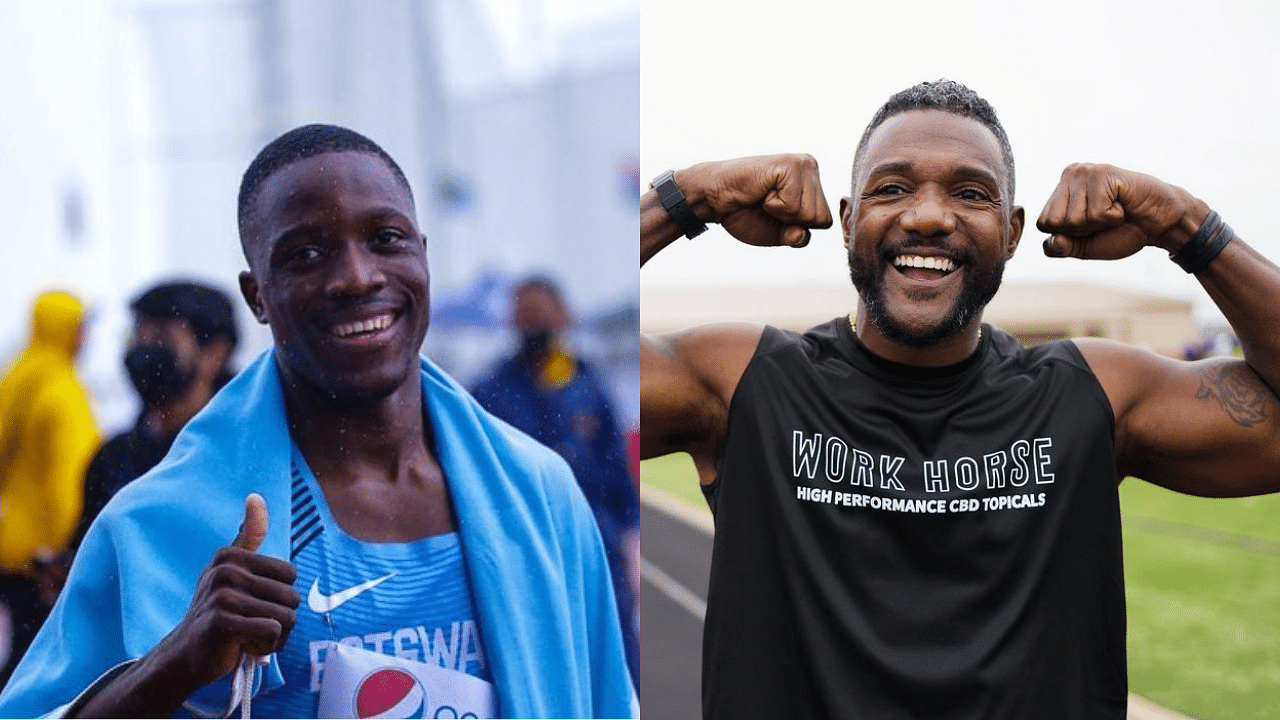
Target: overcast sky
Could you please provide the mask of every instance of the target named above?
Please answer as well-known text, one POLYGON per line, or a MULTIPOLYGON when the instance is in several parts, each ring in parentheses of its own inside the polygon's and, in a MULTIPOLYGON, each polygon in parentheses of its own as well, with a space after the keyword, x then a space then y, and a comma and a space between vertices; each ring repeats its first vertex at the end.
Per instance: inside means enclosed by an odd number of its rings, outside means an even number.
MULTIPOLYGON (((1222 2, 1087 0, 1051 7, 1013 0, 953 3, 931 1, 882 3, 788 0, 767 6, 717 0, 648 0, 644 6, 642 58, 642 180, 700 161, 772 152, 807 152, 817 156, 831 209, 849 192, 849 167, 856 142, 867 121, 888 96, 919 81, 947 77, 967 84, 993 103, 1010 137, 1017 165, 1018 203, 1026 208, 1030 226, 1005 278, 1012 280, 1083 279, 1202 299, 1199 287, 1155 248, 1116 264, 1043 258, 1033 223, 1064 167, 1074 161, 1106 162, 1145 172, 1185 187, 1220 211, 1239 234, 1272 258, 1280 261, 1280 237, 1270 222, 1280 191, 1280 42, 1280 11, 1272 3, 1229 0, 1222 2)), ((719 230, 669 248, 642 271, 642 285, 774 281, 848 283, 838 229, 817 233, 807 250, 740 247, 719 230)))

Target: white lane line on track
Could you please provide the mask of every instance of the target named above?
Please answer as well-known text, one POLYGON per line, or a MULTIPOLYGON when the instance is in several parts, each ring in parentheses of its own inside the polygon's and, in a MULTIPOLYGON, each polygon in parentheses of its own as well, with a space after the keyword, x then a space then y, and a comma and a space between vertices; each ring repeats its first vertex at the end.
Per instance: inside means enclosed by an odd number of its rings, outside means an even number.
POLYGON ((1193 720, 1189 717, 1164 708, 1131 693, 1129 697, 1127 720, 1193 720))
POLYGON ((641 576, 676 603, 695 617, 701 622, 705 620, 706 610, 706 603, 695 593, 682 585, 676 580, 642 556, 639 558, 641 576))
POLYGON ((640 493, 642 502, 652 508, 674 519, 703 532, 709 536, 714 536, 714 523, 711 513, 705 504, 695 505, 667 492, 642 483, 640 493))

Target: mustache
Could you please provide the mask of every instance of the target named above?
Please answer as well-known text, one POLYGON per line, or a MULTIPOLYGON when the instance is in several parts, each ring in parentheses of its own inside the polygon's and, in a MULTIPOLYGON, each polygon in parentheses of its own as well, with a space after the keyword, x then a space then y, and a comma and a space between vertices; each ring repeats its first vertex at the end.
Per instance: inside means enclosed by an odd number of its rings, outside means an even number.
POLYGON ((906 251, 922 249, 939 250, 960 264, 965 264, 975 261, 976 256, 971 247, 948 241, 944 238, 933 238, 911 235, 894 244, 881 247, 880 257, 887 262, 906 251))

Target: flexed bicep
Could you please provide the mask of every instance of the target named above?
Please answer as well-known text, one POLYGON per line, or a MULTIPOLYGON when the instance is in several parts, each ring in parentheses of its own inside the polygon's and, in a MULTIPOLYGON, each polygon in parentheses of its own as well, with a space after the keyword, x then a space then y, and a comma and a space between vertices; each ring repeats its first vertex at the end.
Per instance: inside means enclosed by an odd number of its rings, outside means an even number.
POLYGON ((1123 472, 1186 494, 1210 497, 1233 497, 1280 491, 1280 402, 1273 391, 1243 359, 1220 358, 1191 362, 1173 360, 1125 346, 1092 341, 1081 347, 1111 400, 1116 416, 1117 467, 1123 472))
POLYGON ((663 336, 642 336, 641 353, 641 457, 648 458, 675 452, 688 452, 693 458, 705 484, 718 470, 721 449, 727 429, 729 406, 736 387, 759 342, 762 330, 759 326, 723 325, 699 328, 663 336))

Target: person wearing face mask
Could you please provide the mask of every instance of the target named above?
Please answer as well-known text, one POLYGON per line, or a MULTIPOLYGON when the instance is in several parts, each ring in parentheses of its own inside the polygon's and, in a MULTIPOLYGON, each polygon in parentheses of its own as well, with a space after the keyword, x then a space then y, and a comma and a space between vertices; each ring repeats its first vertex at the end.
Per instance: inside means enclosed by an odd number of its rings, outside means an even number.
POLYGON ((634 679, 638 668, 638 634, 637 617, 639 496, 625 445, 603 385, 592 366, 570 352, 566 336, 573 320, 557 282, 545 276, 532 276, 519 283, 513 295, 513 324, 521 339, 516 353, 497 364, 471 391, 478 401, 488 410, 557 452, 569 463, 595 515, 606 548, 624 632, 628 663, 634 679))
MULTIPOLYGON (((35 562, 42 609, 37 628, 62 590, 76 551, 95 518, 122 487, 157 465, 166 455, 179 431, 234 374, 228 364, 239 337, 229 296, 213 287, 193 282, 169 282, 150 287, 130 304, 135 319, 122 363, 142 406, 134 427, 107 440, 94 455, 84 475, 83 509, 67 550, 38 557, 35 562)), ((15 648, 13 663, 21 657, 21 648, 15 648)))
POLYGON ((228 363, 239 339, 233 306, 228 296, 218 289, 196 282, 168 282, 151 287, 130 303, 135 320, 122 363, 142 405, 134 427, 109 439, 93 458, 86 473, 84 510, 72 547, 76 547, 95 517, 118 490, 161 462, 179 431, 234 374, 228 363))

